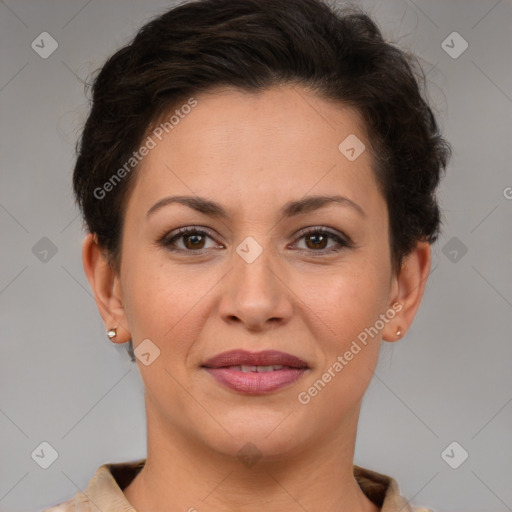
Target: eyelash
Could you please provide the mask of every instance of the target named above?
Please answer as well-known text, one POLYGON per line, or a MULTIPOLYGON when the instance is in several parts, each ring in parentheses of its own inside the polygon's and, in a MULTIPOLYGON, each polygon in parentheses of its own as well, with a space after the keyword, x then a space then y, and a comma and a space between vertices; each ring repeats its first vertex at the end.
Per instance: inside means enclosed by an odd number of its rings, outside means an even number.
MULTIPOLYGON (((303 252, 317 253, 316 255, 320 256, 339 252, 343 249, 353 247, 353 243, 348 237, 339 235, 328 230, 324 227, 318 227, 302 232, 297 240, 304 238, 313 234, 320 234, 328 237, 339 245, 333 248, 316 250, 312 249, 298 249, 303 252)), ((172 246, 173 243, 186 235, 190 235, 195 234, 210 237, 213 241, 213 237, 209 232, 197 227, 180 228, 173 233, 169 234, 167 233, 158 240, 158 244, 173 252, 202 254, 208 249, 200 249, 196 250, 186 249, 180 249, 172 246)))

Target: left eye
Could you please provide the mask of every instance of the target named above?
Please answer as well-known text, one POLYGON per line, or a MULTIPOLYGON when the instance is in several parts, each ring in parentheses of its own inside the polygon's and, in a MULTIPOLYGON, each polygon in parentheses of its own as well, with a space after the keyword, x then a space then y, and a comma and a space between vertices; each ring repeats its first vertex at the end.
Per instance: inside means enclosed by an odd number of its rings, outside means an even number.
POLYGON ((347 247, 351 244, 346 240, 337 234, 324 230, 316 229, 302 234, 299 240, 305 240, 305 248, 299 248, 302 250, 309 250, 315 252, 336 252, 340 250, 344 247, 347 247), (329 241, 334 242, 334 246, 328 247, 329 241))

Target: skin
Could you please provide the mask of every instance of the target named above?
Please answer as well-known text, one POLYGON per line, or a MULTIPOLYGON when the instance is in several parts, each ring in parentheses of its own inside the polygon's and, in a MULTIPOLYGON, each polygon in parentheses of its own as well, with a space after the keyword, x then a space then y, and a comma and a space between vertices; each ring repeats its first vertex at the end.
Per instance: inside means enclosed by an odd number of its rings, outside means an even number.
POLYGON ((338 149, 338 144, 353 133, 370 148, 358 113, 321 98, 303 88, 286 85, 255 94, 224 88, 197 95, 198 105, 143 159, 125 213, 120 272, 111 269, 93 234, 84 238, 83 265, 107 329, 116 325, 120 344, 132 338, 135 350, 144 339, 151 339, 161 353, 148 367, 136 360, 145 386, 148 449, 146 466, 123 493, 137 510, 260 511, 263 502, 267 511, 367 511, 380 510, 361 491, 353 476, 353 456, 361 401, 378 360, 381 340, 396 341, 411 324, 421 300, 430 266, 430 245, 420 241, 396 274, 391 269, 387 207, 373 174, 369 148, 351 162, 338 149), (298 381, 269 395, 247 396, 223 387, 200 366, 214 355, 237 348, 255 351, 274 349, 293 354, 307 362, 309 369, 298 381), (305 406, 297 400, 350 346, 353 340, 397 302, 403 309, 305 406), (362 208, 364 216, 355 207, 334 203, 283 220, 278 217, 283 204, 314 195, 343 195, 362 208), (221 204, 229 216, 222 220, 177 203, 168 204, 146 218, 146 213, 158 200, 171 195, 201 196, 221 204), (175 253, 157 242, 162 235, 187 226, 202 226, 214 236, 203 239, 177 239, 174 245, 186 252, 175 253), (351 239, 354 245, 329 254, 336 241, 303 236, 302 229, 322 227, 351 239), (247 263, 235 250, 248 235, 254 238, 264 251, 253 263, 247 263), (255 445, 262 456, 252 468, 242 463, 236 455, 248 443, 255 445))

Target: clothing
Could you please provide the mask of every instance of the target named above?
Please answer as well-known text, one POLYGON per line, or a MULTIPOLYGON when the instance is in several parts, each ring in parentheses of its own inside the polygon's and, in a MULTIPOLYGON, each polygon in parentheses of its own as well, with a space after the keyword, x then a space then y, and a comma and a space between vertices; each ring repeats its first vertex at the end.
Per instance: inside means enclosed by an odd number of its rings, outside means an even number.
MULTIPOLYGON (((128 486, 145 464, 146 459, 140 459, 135 461, 120 463, 107 463, 99 467, 84 493, 78 491, 74 497, 60 504, 42 511, 43 512, 96 512, 100 510, 106 512, 136 512, 127 500, 122 490, 128 486)), ((361 489, 369 499, 381 507, 381 512, 433 512, 428 509, 411 507, 405 499, 400 496, 398 486, 395 480, 388 476, 354 465, 354 475, 361 489)))

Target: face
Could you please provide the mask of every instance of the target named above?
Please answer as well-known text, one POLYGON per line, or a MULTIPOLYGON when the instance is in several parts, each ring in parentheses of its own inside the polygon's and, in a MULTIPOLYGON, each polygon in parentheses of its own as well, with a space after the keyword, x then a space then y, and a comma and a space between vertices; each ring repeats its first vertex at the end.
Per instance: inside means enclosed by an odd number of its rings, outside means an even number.
POLYGON ((119 284, 125 318, 135 348, 150 353, 151 365, 136 360, 145 386, 148 428, 170 432, 195 445, 233 454, 249 441, 268 457, 310 447, 319 440, 340 436, 356 424, 361 400, 377 361, 383 325, 390 322, 395 283, 390 260, 387 206, 374 178, 370 150, 364 150, 355 160, 351 151, 341 153, 339 143, 354 135, 369 148, 358 114, 348 109, 320 98, 302 88, 285 86, 257 94, 221 89, 196 96, 197 105, 160 141, 143 159, 125 214, 119 284), (235 350, 257 353, 274 350, 282 353, 254 359, 246 354, 241 367, 239 355, 212 363, 212 357, 235 350), (189 200, 172 201, 177 196, 188 196, 189 200))

